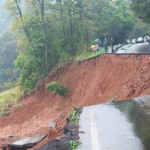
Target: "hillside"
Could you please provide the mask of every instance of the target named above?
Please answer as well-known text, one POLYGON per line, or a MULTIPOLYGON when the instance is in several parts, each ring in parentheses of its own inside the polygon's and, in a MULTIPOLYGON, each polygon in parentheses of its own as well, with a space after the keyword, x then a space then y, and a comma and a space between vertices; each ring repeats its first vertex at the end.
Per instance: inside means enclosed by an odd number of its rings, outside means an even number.
POLYGON ((0 119, 0 139, 5 138, 7 139, 10 136, 14 136, 19 139, 30 136, 42 134, 49 134, 48 138, 43 142, 45 142, 52 138, 61 136, 63 133, 62 129, 67 120, 65 119, 74 107, 80 107, 103 103, 105 102, 112 101, 115 97, 115 101, 127 99, 143 95, 149 95, 150 93, 149 86, 150 88, 150 57, 147 55, 110 55, 104 54, 97 57, 87 60, 82 61, 75 63, 70 63, 64 67, 59 68, 56 72, 51 73, 38 85, 33 93, 28 97, 20 102, 25 104, 19 108, 14 108, 12 112, 7 116, 0 119), (45 84, 52 81, 59 81, 69 89, 69 91, 65 98, 60 96, 51 94, 45 87, 45 84), (56 129, 52 132, 48 127, 49 121, 56 121, 57 125, 56 129))

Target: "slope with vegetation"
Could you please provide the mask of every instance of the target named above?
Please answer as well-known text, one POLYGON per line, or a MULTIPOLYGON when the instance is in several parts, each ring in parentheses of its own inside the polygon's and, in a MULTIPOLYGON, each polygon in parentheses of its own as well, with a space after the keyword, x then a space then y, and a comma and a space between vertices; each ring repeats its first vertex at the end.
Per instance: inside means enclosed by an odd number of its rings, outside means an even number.
POLYGON ((49 141, 52 138, 59 138, 63 133, 63 127, 66 123, 66 119, 73 108, 86 106, 108 102, 114 100, 122 100, 143 95, 147 95, 150 94, 149 90, 150 86, 150 78, 149 74, 150 70, 150 61, 149 56, 127 55, 108 55, 103 54, 103 55, 76 63, 70 63, 65 66, 58 69, 49 74, 36 88, 34 92, 23 100, 19 102, 23 104, 22 107, 14 107, 11 113, 7 116, 0 118, 0 124, 1 138, 7 138, 11 136, 15 138, 21 139, 28 136, 48 134, 48 136, 45 140, 45 142, 49 141), (60 96, 52 93, 44 86, 53 81, 57 81, 69 89, 65 96, 60 96), (52 130, 48 127, 49 121, 55 121, 57 124, 56 128, 52 130))

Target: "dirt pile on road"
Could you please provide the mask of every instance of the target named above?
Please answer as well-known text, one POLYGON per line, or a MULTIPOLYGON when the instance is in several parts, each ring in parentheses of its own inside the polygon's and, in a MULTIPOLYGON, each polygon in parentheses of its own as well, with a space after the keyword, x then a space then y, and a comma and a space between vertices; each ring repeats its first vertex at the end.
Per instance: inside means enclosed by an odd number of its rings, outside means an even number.
MULTIPOLYGON (((31 94, 31 96, 23 100, 24 105, 20 108, 15 108, 9 115, 4 117, 0 119, 0 138, 7 138, 10 136, 16 136, 21 139, 27 137, 37 135, 41 135, 49 133, 50 128, 48 126, 49 121, 55 121, 57 124, 55 131, 55 135, 51 138, 58 138, 63 135, 63 127, 66 123, 66 119, 69 113, 73 108, 86 106, 103 103, 114 100, 122 100, 131 98, 143 95, 150 95, 150 56, 130 55, 106 55, 104 54, 94 58, 75 63, 71 63, 65 66, 60 68, 55 72, 52 73, 41 82, 36 88, 35 92, 31 94), (58 81, 67 87, 69 91, 65 97, 60 97, 62 96, 52 94, 45 88, 45 84, 52 81, 58 81)), ((44 141, 46 142, 52 137, 48 136, 48 138, 44 141)), ((41 144, 45 144, 42 141, 41 144)))

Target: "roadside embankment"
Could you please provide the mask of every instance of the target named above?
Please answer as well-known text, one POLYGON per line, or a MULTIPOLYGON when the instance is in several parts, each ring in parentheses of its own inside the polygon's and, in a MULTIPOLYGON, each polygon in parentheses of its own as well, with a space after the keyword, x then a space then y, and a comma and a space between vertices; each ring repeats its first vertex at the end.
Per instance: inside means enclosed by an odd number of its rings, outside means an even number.
MULTIPOLYGON (((63 127, 66 122, 65 118, 67 118, 68 114, 73 108, 77 107, 81 107, 98 104, 110 101, 117 100, 115 101, 136 97, 143 95, 150 95, 150 55, 107 55, 104 54, 97 57, 91 59, 69 64, 65 66, 60 68, 56 71, 49 74, 36 88, 35 92, 30 95, 32 96, 25 98, 27 99, 22 100, 23 106, 18 108, 14 108, 12 112, 7 116, 0 119, 0 138, 8 138, 9 136, 13 136, 23 138, 30 136, 47 134, 49 131, 48 125, 49 121, 55 121, 57 124, 55 131, 55 138, 59 138, 63 133, 63 127), (63 85, 64 85, 68 88, 68 92, 66 96, 62 97, 57 95, 51 94, 45 86, 45 85, 52 81, 59 81, 63 85)), ((51 139, 53 137, 47 136, 51 139)))

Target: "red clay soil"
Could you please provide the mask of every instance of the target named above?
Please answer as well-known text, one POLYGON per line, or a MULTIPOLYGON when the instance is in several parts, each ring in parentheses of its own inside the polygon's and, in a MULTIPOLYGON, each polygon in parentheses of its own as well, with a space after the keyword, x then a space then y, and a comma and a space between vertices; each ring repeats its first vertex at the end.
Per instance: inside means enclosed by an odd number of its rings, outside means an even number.
MULTIPOLYGON (((23 100, 24 105, 22 107, 13 109, 13 110, 9 115, 4 117, 0 119, 0 139, 4 138, 8 139, 9 136, 14 136, 20 139, 31 136, 38 135, 48 134, 47 138, 36 146, 37 147, 45 143, 52 138, 59 138, 63 133, 62 129, 66 122, 66 118, 71 110, 75 107, 80 107, 103 103, 109 101, 116 96, 116 100, 122 100, 140 96, 150 94, 150 56, 126 55, 101 55, 101 56, 87 60, 75 63, 71 63, 63 67, 59 68, 56 72, 52 73, 41 82, 36 88, 35 92, 29 97, 23 100), (58 81, 64 85, 69 89, 68 94, 64 97, 57 95, 52 94, 45 88, 45 84, 52 81, 58 81), (55 130, 50 129, 48 126, 49 121, 54 121, 58 123, 55 130)), ((4 143, 0 142, 0 146, 4 143)))

